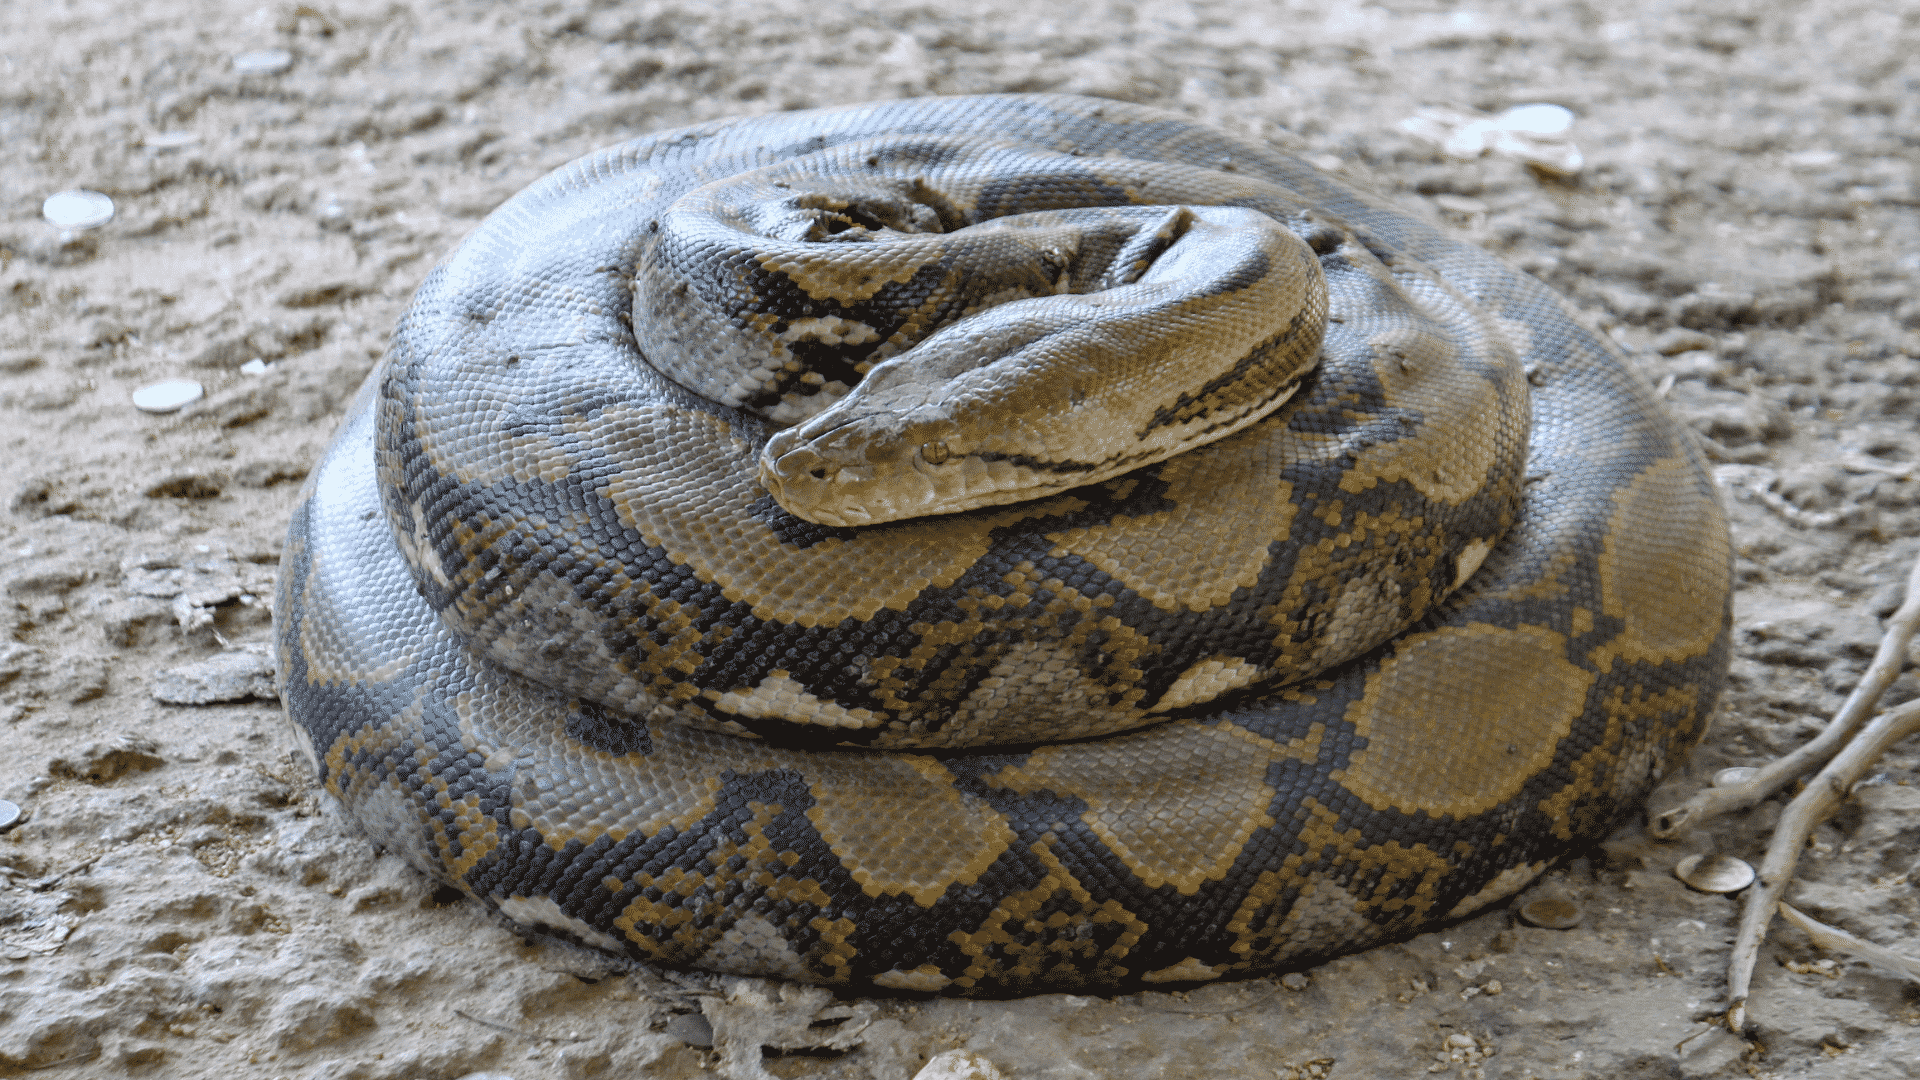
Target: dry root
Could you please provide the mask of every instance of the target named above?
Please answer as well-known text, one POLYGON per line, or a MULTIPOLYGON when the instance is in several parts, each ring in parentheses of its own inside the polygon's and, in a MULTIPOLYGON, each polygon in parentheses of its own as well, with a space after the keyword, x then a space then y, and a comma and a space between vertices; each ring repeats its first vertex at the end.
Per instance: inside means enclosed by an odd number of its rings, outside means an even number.
POLYGON ((1905 664, 1907 648, 1920 625, 1920 565, 1918 561, 1908 577, 1905 599, 1888 623, 1871 666, 1841 709, 1817 738, 1766 766, 1745 782, 1701 791, 1675 809, 1656 815, 1648 826, 1655 837, 1670 838, 1720 815, 1754 806, 1824 762, 1825 767, 1787 807, 1776 826, 1754 886, 1748 889, 1729 968, 1727 1026, 1737 1034, 1745 1027, 1747 998, 1758 951, 1776 910, 1822 947, 1836 949, 1920 981, 1920 963, 1811 919, 1781 901, 1812 831, 1827 818, 1886 750, 1920 729, 1920 699, 1873 717, 1874 707, 1905 664))

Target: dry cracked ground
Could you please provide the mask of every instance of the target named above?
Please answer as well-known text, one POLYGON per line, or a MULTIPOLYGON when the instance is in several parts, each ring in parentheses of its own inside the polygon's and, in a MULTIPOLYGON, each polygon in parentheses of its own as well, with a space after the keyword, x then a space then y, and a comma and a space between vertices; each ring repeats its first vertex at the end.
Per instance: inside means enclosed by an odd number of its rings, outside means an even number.
MULTIPOLYGON (((1675 802, 1720 767, 1761 762, 1816 732, 1866 664, 1920 543, 1920 6, 1905 2, 1276 2, 632 3, 354 0, 338 3, 50 1, 0 5, 0 708, 0 794, 29 815, 0 838, 0 1075, 389 1078, 662 1076, 909 1077, 940 1050, 974 1049, 1008 1077, 1920 1077, 1920 991, 1776 928, 1760 959, 1750 1042, 1706 1026, 1722 1002, 1735 901, 1687 890, 1668 871, 1686 853, 1759 854, 1779 801, 1667 844, 1631 828, 1547 881, 1585 915, 1570 931, 1519 925, 1507 909, 1290 977, 1108 999, 1056 995, 1020 1002, 853 1000, 772 984, 617 969, 594 954, 519 940, 375 850, 321 800, 260 674, 271 584, 291 500, 416 283, 491 207, 544 172, 609 141, 714 117, 925 93, 1061 90, 1160 105, 1297 152, 1497 252, 1567 293, 1711 443, 1738 545, 1737 656, 1722 716, 1691 770, 1657 796, 1675 802), (1557 179, 1504 155, 1452 156, 1402 121, 1485 116, 1532 101, 1569 107, 1584 168, 1557 179), (70 187, 106 192, 119 210, 108 226, 66 235, 40 220, 42 199, 70 187), (200 381, 207 397, 172 415, 137 412, 130 392, 169 377, 200 381)), ((1919 950, 1920 751, 1899 746, 1816 835, 1790 897, 1816 917, 1908 952, 1919 950)))

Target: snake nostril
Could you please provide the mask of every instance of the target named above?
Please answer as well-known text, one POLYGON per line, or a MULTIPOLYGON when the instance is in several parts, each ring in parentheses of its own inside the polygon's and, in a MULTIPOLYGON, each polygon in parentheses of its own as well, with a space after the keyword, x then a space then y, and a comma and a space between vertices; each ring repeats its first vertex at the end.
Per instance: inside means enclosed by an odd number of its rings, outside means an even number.
POLYGON ((815 468, 809 471, 809 475, 815 479, 824 479, 826 476, 826 470, 823 468, 815 468))

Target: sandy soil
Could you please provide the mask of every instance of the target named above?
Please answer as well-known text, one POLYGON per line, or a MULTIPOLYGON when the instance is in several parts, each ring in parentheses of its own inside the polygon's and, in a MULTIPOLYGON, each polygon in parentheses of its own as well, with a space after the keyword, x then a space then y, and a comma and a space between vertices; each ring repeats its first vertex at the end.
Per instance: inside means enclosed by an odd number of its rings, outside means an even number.
MULTIPOLYGON (((906 1078, 942 1049, 977 1049, 1008 1077, 1920 1077, 1920 989, 1826 956, 1777 928, 1755 982, 1754 1043, 1704 1028, 1721 1000, 1735 901, 1686 890, 1667 871, 1691 851, 1758 856, 1778 802, 1668 845, 1631 830, 1546 881, 1585 914, 1572 931, 1518 925, 1506 909, 1293 977, 1107 1000, 1056 995, 1021 1002, 831 1001, 823 991, 637 971, 561 946, 526 944, 373 849, 321 801, 272 700, 169 706, 197 685, 166 673, 269 638, 266 603, 293 494, 419 279, 491 207, 542 173, 603 143, 711 117, 922 93, 1059 89, 1155 103, 1310 156, 1507 257, 1570 294, 1714 444, 1739 546, 1738 655, 1724 713, 1693 769, 1656 797, 1676 802, 1718 767, 1758 762, 1808 738, 1863 669, 1920 542, 1920 42, 1920 6, 1849 0, 1417 3, 1277 2, 627 3, 371 0, 259 7, 253 0, 52 0, 0 5, 0 500, 0 792, 31 815, 0 838, 0 1075, 396 1078, 753 1075, 906 1078), (1570 106, 1586 167, 1575 182, 1548 182, 1509 159, 1453 160, 1398 125, 1430 105, 1474 113, 1537 100, 1570 106), (111 194, 120 212, 107 227, 67 237, 39 220, 43 197, 76 186, 111 194), (174 376, 204 382, 208 397, 172 416, 135 411, 132 390, 174 376), (275 48, 291 54, 280 74, 237 72, 235 56, 275 48)), ((1919 950, 1920 749, 1900 747, 1818 835, 1791 896, 1811 914, 1909 952, 1919 950)), ((223 692, 265 694, 243 649, 223 692)))

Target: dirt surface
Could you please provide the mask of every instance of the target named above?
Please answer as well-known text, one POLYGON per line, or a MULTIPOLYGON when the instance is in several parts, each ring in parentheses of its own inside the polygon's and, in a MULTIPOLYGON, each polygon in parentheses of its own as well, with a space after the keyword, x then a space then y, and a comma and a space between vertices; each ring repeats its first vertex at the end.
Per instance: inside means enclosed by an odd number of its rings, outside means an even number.
MULTIPOLYGON (((1844 0, 1699 0, 1695 3, 1094 3, 481 3, 48 2, 0 5, 0 594, 0 793, 31 816, 0 838, 0 1074, 364 1078, 731 1076, 910 1078, 933 1053, 969 1047, 1011 1077, 1920 1077, 1920 988, 1825 955, 1778 925, 1760 960, 1750 1043, 1704 1025, 1722 1001, 1736 901, 1686 890, 1668 870, 1693 851, 1758 857, 1779 802, 1663 845, 1632 829, 1542 883, 1584 916, 1570 931, 1518 925, 1507 908, 1295 976, 1107 1000, 1057 995, 1017 1002, 842 1001, 798 987, 618 969, 596 954, 517 938, 374 849, 322 801, 260 674, 271 584, 292 499, 416 283, 493 206, 546 171, 609 141, 714 117, 925 93, 1062 90, 1162 105, 1295 151, 1487 246, 1561 289, 1627 348, 1676 410, 1712 440, 1739 548, 1737 656, 1723 714, 1692 769, 1655 798, 1674 803, 1720 767, 1761 762, 1816 732, 1867 663, 1920 537, 1920 6, 1844 0), (1474 117, 1532 101, 1569 106, 1585 169, 1559 181, 1499 154, 1463 161, 1400 126, 1431 106, 1474 117), (106 227, 66 236, 39 218, 45 196, 72 187, 110 194, 119 213, 106 227), (136 411, 131 391, 167 377, 203 382, 207 397, 169 416, 136 411), (250 75, 236 56, 287 50, 285 70, 250 75)), ((1817 917, 1910 953, 1919 951, 1920 749, 1901 746, 1816 837, 1789 897, 1817 917)))

